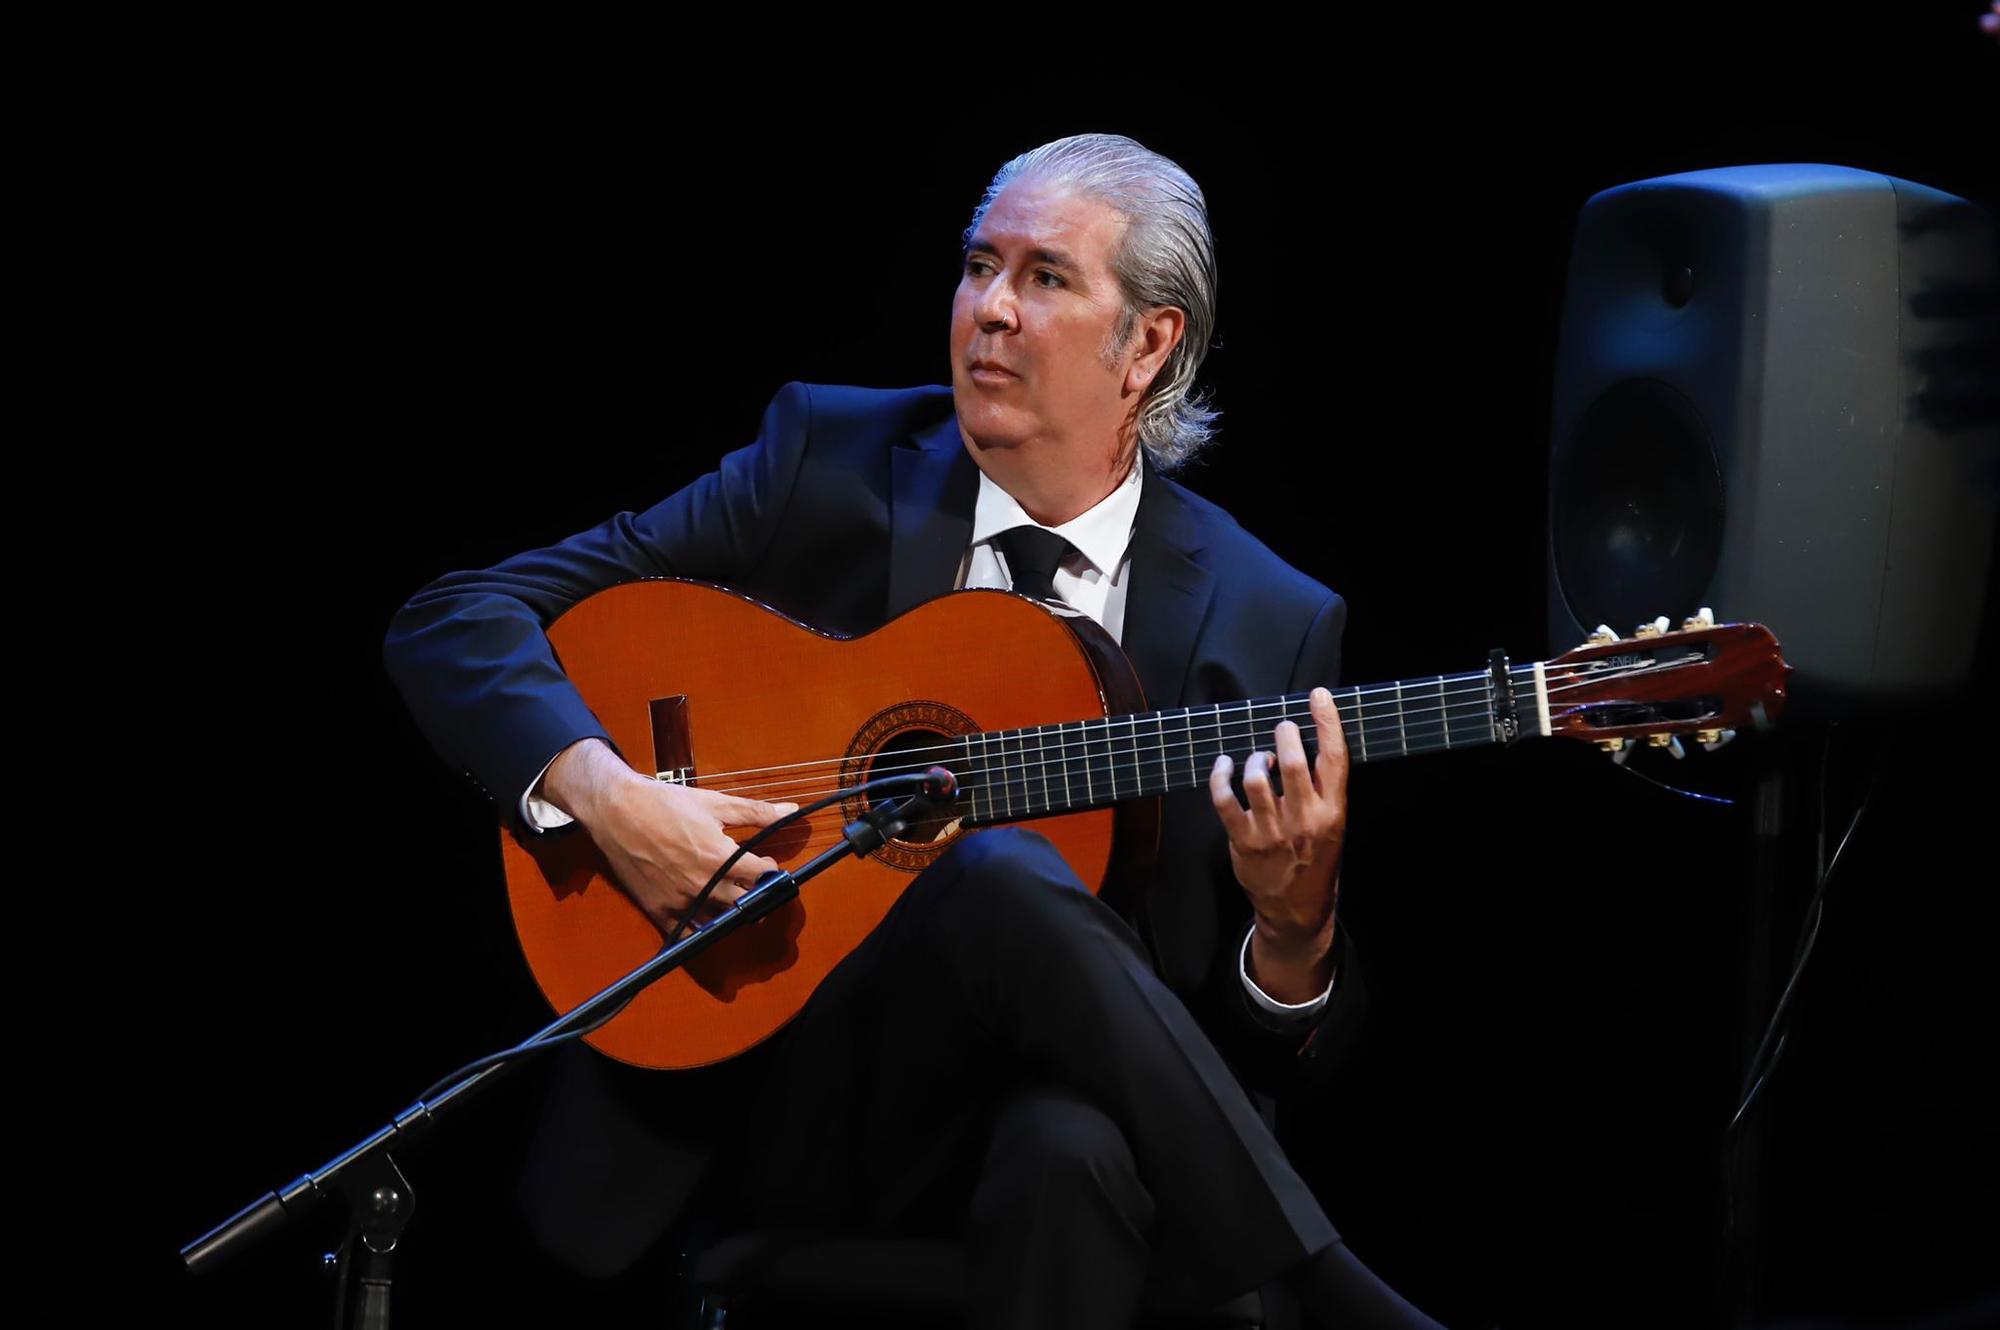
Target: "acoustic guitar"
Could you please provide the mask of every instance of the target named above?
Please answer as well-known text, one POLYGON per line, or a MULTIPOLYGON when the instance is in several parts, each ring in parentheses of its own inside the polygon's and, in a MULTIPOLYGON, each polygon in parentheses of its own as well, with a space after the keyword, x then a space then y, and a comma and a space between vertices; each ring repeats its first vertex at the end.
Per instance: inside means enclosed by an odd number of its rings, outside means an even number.
MULTIPOLYGON (((700 582, 649 579, 608 588, 572 606, 547 631, 565 670, 628 762, 661 780, 768 801, 807 802, 880 776, 942 765, 958 778, 954 802, 865 859, 849 859, 808 884, 802 896, 647 989, 588 1040, 604 1053, 637 1066, 680 1069, 728 1059, 768 1037, 799 1011, 821 980, 877 925, 910 881, 960 837, 984 826, 1033 820, 1086 884, 1101 885, 1116 855, 1146 855, 1157 827, 1157 795, 1205 786, 1216 756, 1269 749, 1277 722, 1295 718, 1316 753, 1306 693, 1148 711, 1132 668, 1100 626, 1005 591, 966 591, 940 597, 859 638, 818 632, 743 596, 700 582)), ((1513 665, 1495 652, 1485 669, 1333 690, 1352 762, 1369 762, 1553 735, 1616 748, 1635 742, 1720 744, 1737 729, 1777 721, 1789 670, 1771 633, 1757 624, 1714 624, 1706 612, 1673 631, 1663 618, 1624 639, 1603 628, 1585 644, 1550 661, 1513 665)), ((662 934, 614 882, 589 836, 580 833, 530 840, 503 833, 504 872, 524 956, 549 1003, 564 1012, 657 952, 662 934)), ((858 794, 778 832, 759 851, 792 868, 839 840, 842 827, 866 810, 858 794)))

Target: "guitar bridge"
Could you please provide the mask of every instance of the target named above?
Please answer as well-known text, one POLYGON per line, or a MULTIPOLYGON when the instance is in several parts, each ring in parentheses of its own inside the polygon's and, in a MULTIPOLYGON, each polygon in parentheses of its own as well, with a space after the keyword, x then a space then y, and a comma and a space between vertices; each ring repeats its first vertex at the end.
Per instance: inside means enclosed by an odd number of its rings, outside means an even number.
POLYGON ((649 705, 653 741, 655 778, 660 781, 684 786, 692 783, 696 773, 692 760, 691 741, 687 715, 687 696, 683 694, 652 700, 649 705))

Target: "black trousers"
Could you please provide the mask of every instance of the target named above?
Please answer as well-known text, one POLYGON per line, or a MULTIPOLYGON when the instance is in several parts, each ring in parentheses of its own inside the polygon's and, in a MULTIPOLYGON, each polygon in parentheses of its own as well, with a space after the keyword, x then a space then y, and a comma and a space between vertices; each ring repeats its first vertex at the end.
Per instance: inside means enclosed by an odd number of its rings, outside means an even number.
POLYGON ((993 828, 965 838, 919 878, 865 943, 835 969, 785 1035, 751 1111, 735 1197, 742 1223, 823 1226, 880 1233, 965 1233, 979 1323, 1000 1326, 1127 1325, 1142 1304, 1205 1307, 1260 1286, 1336 1241, 1335 1231, 1203 1031, 1152 970, 1135 932, 1078 881, 1048 841, 1032 831, 993 828))

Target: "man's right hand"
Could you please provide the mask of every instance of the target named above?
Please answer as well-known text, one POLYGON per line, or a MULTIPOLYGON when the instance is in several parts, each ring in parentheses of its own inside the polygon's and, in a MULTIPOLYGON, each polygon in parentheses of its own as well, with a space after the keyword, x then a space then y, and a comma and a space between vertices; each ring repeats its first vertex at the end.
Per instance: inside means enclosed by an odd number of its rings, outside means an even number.
MULTIPOLYGON (((762 827, 795 809, 795 804, 761 802, 651 779, 631 769, 600 739, 587 739, 573 745, 557 757, 542 778, 540 795, 581 823, 608 860, 614 877, 664 933, 669 935, 702 886, 738 845, 724 831, 730 827, 762 827)), ((731 906, 765 873, 777 870, 774 860, 748 854, 738 861, 700 909, 698 923, 731 906)))

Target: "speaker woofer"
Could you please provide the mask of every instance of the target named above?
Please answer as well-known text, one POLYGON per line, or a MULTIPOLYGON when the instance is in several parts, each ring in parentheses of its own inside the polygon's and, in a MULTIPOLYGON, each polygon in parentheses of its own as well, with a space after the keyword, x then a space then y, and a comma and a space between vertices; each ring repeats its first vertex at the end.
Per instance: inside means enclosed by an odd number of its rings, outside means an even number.
POLYGON ((1658 615, 1678 616, 1693 612, 1716 572, 1723 535, 1723 487, 1715 448, 1694 406, 1678 392, 1656 380, 1630 380, 1613 387, 1594 403, 1555 460, 1552 500, 1554 561, 1559 591, 1576 619, 1585 625, 1608 624, 1622 634, 1658 615))

